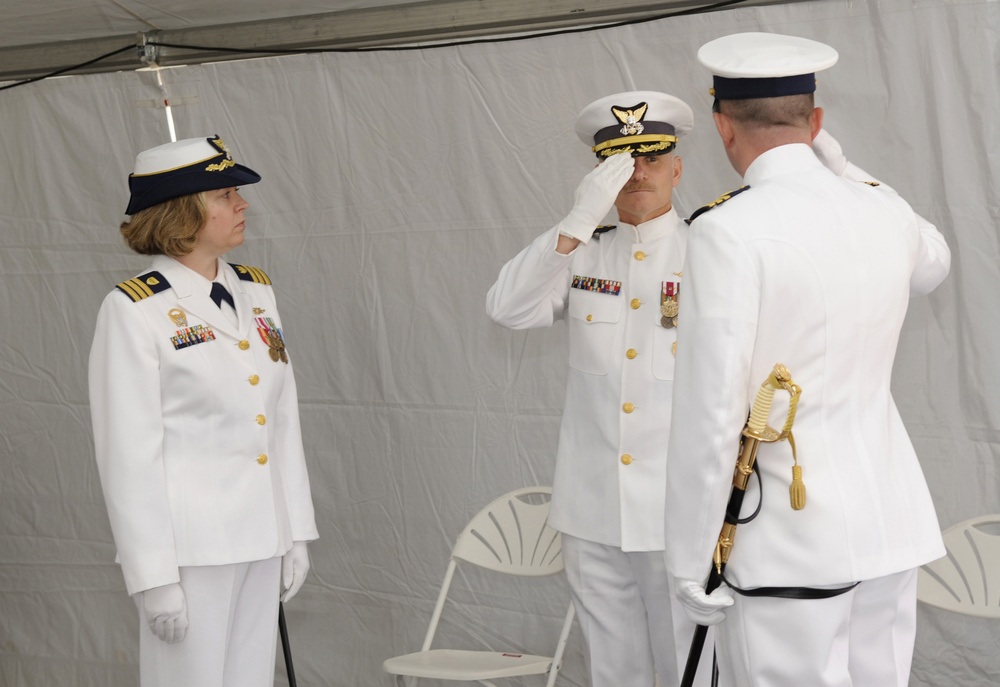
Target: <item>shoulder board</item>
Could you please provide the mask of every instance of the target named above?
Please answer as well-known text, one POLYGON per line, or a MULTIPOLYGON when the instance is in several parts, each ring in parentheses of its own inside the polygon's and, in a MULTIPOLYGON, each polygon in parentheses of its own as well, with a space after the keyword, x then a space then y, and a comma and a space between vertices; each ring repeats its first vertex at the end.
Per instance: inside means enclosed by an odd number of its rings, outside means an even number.
POLYGON ((151 271, 117 284, 116 288, 124 293, 131 298, 133 302, 137 302, 155 294, 170 288, 170 284, 162 274, 157 271, 151 271))
POLYGON ((687 224, 691 224, 696 218, 713 208, 718 206, 735 196, 749 189, 750 185, 746 185, 735 190, 725 194, 708 204, 703 206, 696 211, 686 220, 687 224))
POLYGON ((599 225, 592 234, 592 238, 598 238, 602 234, 608 232, 617 228, 617 225, 599 225))
POLYGON ((267 275, 261 270, 255 267, 230 263, 230 266, 234 269, 241 280, 267 285, 271 285, 271 281, 267 275))

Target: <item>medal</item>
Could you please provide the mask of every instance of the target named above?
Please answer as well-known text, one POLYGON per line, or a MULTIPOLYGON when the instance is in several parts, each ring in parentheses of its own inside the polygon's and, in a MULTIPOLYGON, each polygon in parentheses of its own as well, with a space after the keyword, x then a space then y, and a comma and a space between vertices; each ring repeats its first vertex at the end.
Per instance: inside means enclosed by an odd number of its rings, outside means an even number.
POLYGON ((269 355, 273 362, 277 362, 281 361, 287 364, 289 360, 281 330, 271 318, 257 317, 256 320, 258 331, 263 341, 269 347, 269 355))
POLYGON ((678 300, 679 294, 679 283, 675 282, 661 282, 661 317, 660 324, 665 328, 672 328, 676 327, 678 322, 679 304, 678 300))
POLYGON ((289 359, 286 351, 284 342, 276 330, 269 330, 267 336, 267 342, 269 349, 269 355, 272 361, 276 362, 280 361, 287 364, 289 359))

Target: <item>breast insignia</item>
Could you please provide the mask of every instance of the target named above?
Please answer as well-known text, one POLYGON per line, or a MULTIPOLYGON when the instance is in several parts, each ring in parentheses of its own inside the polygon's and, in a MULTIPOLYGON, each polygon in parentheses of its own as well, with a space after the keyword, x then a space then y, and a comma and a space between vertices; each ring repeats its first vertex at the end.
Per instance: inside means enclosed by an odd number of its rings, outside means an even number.
POLYGON ((247 281, 251 281, 258 284, 271 285, 271 281, 267 275, 261 270, 255 267, 230 263, 230 266, 234 269, 241 280, 247 281))
POLYGON ((746 185, 735 190, 725 194, 708 204, 703 206, 693 213, 689 219, 685 220, 687 224, 691 224, 696 218, 715 207, 725 202, 735 196, 749 189, 750 185, 746 185))
POLYGON ((124 293, 136 303, 155 294, 170 288, 169 283, 163 275, 157 271, 151 271, 117 284, 116 288, 124 293))

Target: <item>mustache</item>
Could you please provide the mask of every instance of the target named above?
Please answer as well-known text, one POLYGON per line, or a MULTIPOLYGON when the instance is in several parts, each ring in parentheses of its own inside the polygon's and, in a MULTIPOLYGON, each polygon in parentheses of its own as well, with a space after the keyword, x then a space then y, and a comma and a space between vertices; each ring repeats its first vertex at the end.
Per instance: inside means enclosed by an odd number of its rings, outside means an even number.
POLYGON ((639 191, 652 191, 656 189, 648 184, 638 183, 632 183, 630 182, 625 185, 622 190, 626 192, 639 191))

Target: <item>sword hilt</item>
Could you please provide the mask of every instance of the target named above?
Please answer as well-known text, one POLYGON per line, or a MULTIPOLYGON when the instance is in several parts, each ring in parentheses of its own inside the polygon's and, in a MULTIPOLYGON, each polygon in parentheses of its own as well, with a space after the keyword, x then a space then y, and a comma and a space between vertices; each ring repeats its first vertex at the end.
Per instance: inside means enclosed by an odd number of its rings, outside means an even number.
POLYGON ((790 435, 796 412, 801 389, 792 380, 790 372, 783 364, 778 362, 762 384, 751 407, 749 419, 743 432, 744 436, 768 443, 783 440, 790 435), (790 394, 789 408, 783 428, 781 433, 767 425, 767 420, 772 407, 774 394, 779 389, 786 390, 790 394))

